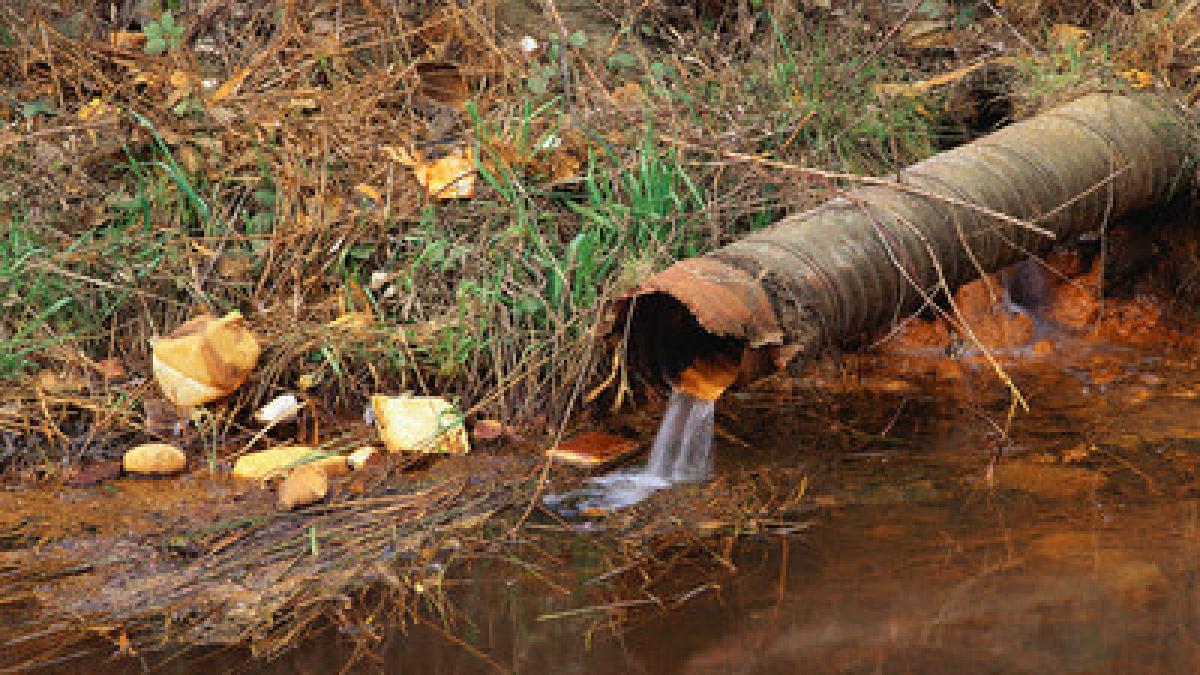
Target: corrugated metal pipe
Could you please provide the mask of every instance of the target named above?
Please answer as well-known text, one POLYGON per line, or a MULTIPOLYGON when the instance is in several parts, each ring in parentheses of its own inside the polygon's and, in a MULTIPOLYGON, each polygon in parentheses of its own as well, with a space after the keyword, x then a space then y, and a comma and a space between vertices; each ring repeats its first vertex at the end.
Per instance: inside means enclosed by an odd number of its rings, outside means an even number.
POLYGON ((680 370, 698 358, 720 353, 739 363, 742 381, 758 378, 799 360, 811 359, 828 346, 848 343, 882 329, 933 299, 981 275, 1100 226, 1103 221, 1170 199, 1180 188, 1192 148, 1182 113, 1166 99, 1153 95, 1094 94, 998 131, 969 144, 939 154, 901 171, 892 182, 879 181, 852 189, 814 209, 786 217, 774 225, 699 258, 683 260, 638 285, 611 305, 603 330, 628 337, 630 365, 657 380, 678 381, 680 370))

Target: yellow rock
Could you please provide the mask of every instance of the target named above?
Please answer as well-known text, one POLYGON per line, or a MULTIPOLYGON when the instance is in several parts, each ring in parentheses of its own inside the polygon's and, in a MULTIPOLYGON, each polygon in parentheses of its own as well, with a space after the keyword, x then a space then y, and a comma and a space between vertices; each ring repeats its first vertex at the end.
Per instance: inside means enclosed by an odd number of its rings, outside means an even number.
POLYGON ((239 479, 262 480, 284 473, 289 469, 302 464, 315 464, 332 475, 342 475, 348 472, 346 458, 340 455, 318 458, 322 452, 310 446, 281 446, 267 450, 244 455, 236 461, 231 476, 239 479))
POLYGON ((259 342, 240 313, 235 311, 220 319, 203 315, 185 323, 170 335, 154 341, 152 365, 155 378, 166 397, 178 407, 193 407, 224 397, 242 384, 256 365, 261 349, 259 342))
POLYGON ((137 474, 171 474, 181 472, 186 466, 186 455, 178 448, 171 444, 159 443, 150 443, 136 446, 126 452, 123 458, 123 468, 126 473, 137 474))
POLYGON ((467 433, 462 421, 462 415, 451 403, 439 397, 392 397, 377 395, 372 397, 371 402, 377 428, 388 451, 393 453, 406 452, 465 454, 470 450, 467 433))
POLYGON ((314 503, 321 500, 328 494, 328 478, 325 472, 318 464, 308 464, 293 469, 279 486, 278 495, 278 503, 282 508, 290 509, 314 503))

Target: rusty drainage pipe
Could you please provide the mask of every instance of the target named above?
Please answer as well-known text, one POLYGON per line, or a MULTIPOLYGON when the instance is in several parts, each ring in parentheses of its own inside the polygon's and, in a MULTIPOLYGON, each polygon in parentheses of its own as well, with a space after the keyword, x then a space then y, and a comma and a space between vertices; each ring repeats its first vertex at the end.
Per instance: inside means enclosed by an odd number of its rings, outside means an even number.
POLYGON ((628 332, 630 365, 655 380, 678 382, 682 369, 717 353, 739 364, 739 379, 752 380, 814 356, 828 346, 847 343, 885 327, 934 298, 1031 253, 1043 252, 1055 242, 1097 229, 1104 221, 1169 199, 1179 187, 1189 152, 1190 136, 1180 113, 1165 99, 1151 95, 1092 94, 901 170, 893 184, 877 183, 854 189, 816 208, 784 218, 772 226, 701 257, 681 261, 630 290, 612 305, 603 328, 613 335, 628 332))

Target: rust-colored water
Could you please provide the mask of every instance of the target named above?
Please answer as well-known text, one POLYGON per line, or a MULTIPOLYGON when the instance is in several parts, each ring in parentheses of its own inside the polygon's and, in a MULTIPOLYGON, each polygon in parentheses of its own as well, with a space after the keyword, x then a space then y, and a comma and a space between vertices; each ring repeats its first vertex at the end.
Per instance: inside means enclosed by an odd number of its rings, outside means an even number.
MULTIPOLYGON (((995 429, 1006 424, 1007 396, 984 365, 919 358, 850 363, 850 376, 831 370, 757 391, 734 393, 717 408, 716 475, 754 468, 782 477, 804 469, 815 509, 811 528, 791 537, 745 538, 732 550, 735 569, 676 610, 652 616, 615 634, 607 628, 605 610, 569 613, 597 602, 584 582, 597 572, 595 558, 580 552, 572 569, 547 569, 565 593, 501 563, 484 562, 461 569, 449 592, 457 604, 456 634, 471 644, 470 651, 426 626, 380 634, 379 658, 359 661, 350 672, 474 673, 504 668, 519 672, 748 673, 1105 673, 1200 672, 1200 361, 1182 353, 1136 350, 1085 341, 1063 341, 1055 358, 1013 362, 1010 372, 1033 408, 1015 418, 1007 441, 995 429)), ((254 662, 240 651, 205 652, 168 663, 169 672, 335 672, 353 656, 351 636, 331 630, 274 663, 254 662)), ((577 547, 589 535, 563 535, 563 548, 577 547)))

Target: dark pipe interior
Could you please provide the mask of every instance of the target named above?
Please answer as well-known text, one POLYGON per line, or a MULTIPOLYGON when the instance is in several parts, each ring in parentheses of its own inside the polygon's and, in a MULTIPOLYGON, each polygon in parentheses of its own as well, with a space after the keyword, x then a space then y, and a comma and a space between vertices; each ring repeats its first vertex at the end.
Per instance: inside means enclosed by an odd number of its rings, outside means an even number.
POLYGON ((741 340, 713 335, 704 329, 688 309, 677 299, 665 293, 653 293, 637 297, 631 302, 628 344, 629 368, 655 386, 665 387, 677 381, 680 372, 699 358, 709 358, 721 353, 736 362, 740 360, 743 348, 741 340))

